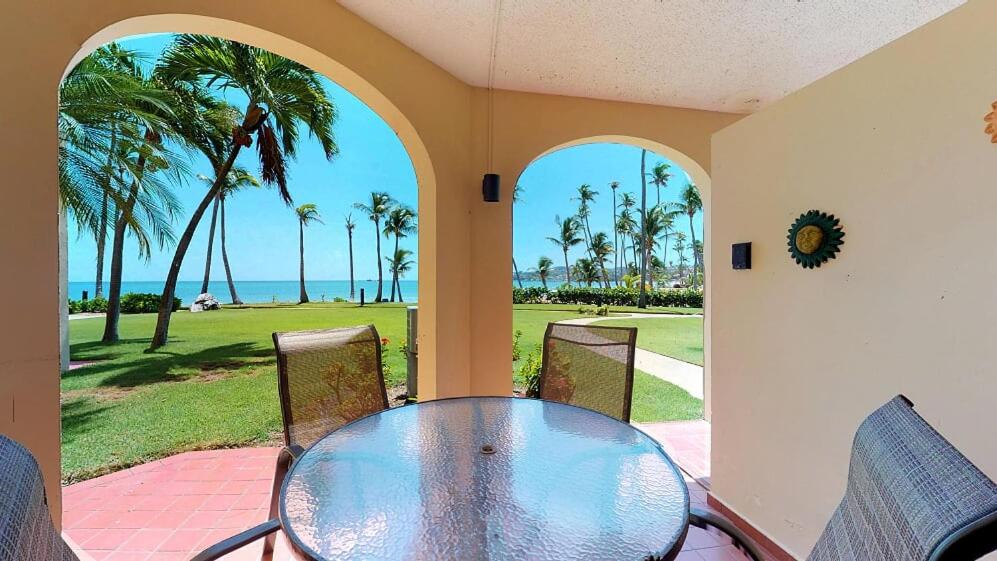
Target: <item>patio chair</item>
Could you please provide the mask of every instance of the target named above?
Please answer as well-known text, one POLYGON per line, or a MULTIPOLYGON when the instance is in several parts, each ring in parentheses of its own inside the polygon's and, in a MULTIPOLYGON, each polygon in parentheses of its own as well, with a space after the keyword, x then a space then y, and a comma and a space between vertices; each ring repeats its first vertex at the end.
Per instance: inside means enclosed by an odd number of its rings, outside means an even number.
POLYGON ((545 335, 541 370, 538 383, 540 398, 579 406, 595 410, 625 422, 630 421, 637 328, 549 323, 545 335))
POLYGON ((42 476, 37 462, 27 449, 7 437, 0 435, 0 561, 80 561, 63 539, 52 523, 46 500, 42 476))
MULTIPOLYGON (((374 325, 344 328, 296 332, 274 333, 273 338, 277 356, 278 385, 284 432, 284 447, 278 457, 272 492, 270 519, 277 519, 280 487, 289 468, 305 449, 329 433, 358 418, 387 409, 389 405, 384 381, 380 338, 374 325)), ((276 535, 267 535, 264 550, 264 559, 270 559, 276 535)))
MULTIPOLYGON (((971 561, 997 550, 997 485, 975 466, 914 411, 912 402, 901 394, 872 413, 860 426, 854 439, 845 495, 806 561, 971 561)), ((690 518, 690 523, 702 528, 713 525, 731 536, 738 545, 746 546, 758 560, 757 547, 735 527, 710 513, 695 511, 690 518)))

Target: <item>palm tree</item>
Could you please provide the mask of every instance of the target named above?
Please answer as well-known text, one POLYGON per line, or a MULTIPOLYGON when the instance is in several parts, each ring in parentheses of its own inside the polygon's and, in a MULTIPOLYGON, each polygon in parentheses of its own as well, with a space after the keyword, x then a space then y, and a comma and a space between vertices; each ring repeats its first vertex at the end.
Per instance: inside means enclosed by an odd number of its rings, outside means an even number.
MULTIPOLYGON (((410 208, 402 206, 398 206, 391 209, 387 217, 383 231, 385 238, 391 237, 392 233, 395 237, 395 243, 393 255, 398 256, 400 238, 405 237, 409 234, 417 231, 416 218, 416 212, 410 208)), ((400 287, 397 276, 393 270, 390 302, 395 302, 395 292, 397 286, 400 293, 400 287)))
MULTIPOLYGON (((513 212, 513 216, 511 222, 513 226, 512 230, 515 231, 514 226, 515 205, 523 200, 522 199, 521 195, 523 191, 523 187, 517 183, 514 187, 512 198, 513 212)), ((514 247, 513 252, 512 263, 514 271, 514 275, 519 288, 523 289, 522 282, 516 261, 514 255, 514 247)))
POLYGON ((607 233, 602 232, 597 232, 592 239, 592 250, 595 257, 594 263, 597 265, 601 272, 603 283, 606 288, 611 288, 610 279, 606 267, 606 262, 610 254, 614 251, 609 241, 607 233))
MULTIPOLYGON (((646 149, 642 149, 641 156, 641 181, 642 185, 641 198, 641 223, 640 228, 642 233, 646 232, 647 210, 646 197, 647 193, 646 160, 646 149)), ((638 304, 639 308, 647 308, 646 284, 647 280, 647 264, 649 257, 648 245, 642 242, 642 253, 640 263, 640 274, 641 278, 640 293, 638 304)))
POLYGON ((307 203, 300 206, 295 209, 299 224, 299 245, 300 265, 299 269, 300 275, 300 288, 299 303, 308 303, 309 299, 307 295, 305 283, 304 233, 304 227, 313 222, 322 223, 316 204, 307 203))
POLYGON ((703 244, 702 240, 698 240, 693 243, 691 248, 693 252, 694 260, 699 260, 700 268, 699 273, 696 278, 698 283, 699 274, 703 276, 705 281, 705 270, 703 262, 703 244))
POLYGON ((618 226, 622 224, 625 228, 620 228, 620 232, 624 237, 624 246, 626 237, 630 238, 634 258, 633 265, 636 267, 638 260, 636 252, 636 235, 638 226, 632 214, 632 209, 636 206, 637 202, 633 194, 624 191, 621 197, 619 208, 623 209, 620 213, 620 218, 617 222, 618 226))
POLYGON ((671 176, 667 171, 670 167, 667 163, 662 162, 657 164, 652 168, 651 177, 651 183, 656 186, 657 194, 656 206, 661 206, 661 199, 660 195, 662 187, 667 187, 667 183, 671 176))
MULTIPOLYGON (((668 222, 668 218, 665 210, 659 206, 654 206, 647 214, 647 218, 644 224, 644 228, 640 240, 642 252, 649 261, 654 256, 654 252, 658 244, 658 240, 664 235, 668 222)), ((653 274, 644 282, 648 282, 653 290, 653 274)))
POLYGON ((544 288, 547 289, 547 279, 553 266, 553 260, 546 256, 541 256, 538 260, 538 262, 536 270, 544 288))
MULTIPOLYGON (((689 219, 690 234, 692 245, 695 246, 697 242, 694 227, 694 216, 702 210, 702 201, 697 188, 694 183, 689 183, 681 193, 680 202, 677 207, 679 211, 687 215, 689 219)), ((696 288, 696 273, 701 264, 698 257, 694 251, 693 260, 693 288, 696 288)))
POLYGON ((357 224, 352 219, 352 215, 347 215, 345 218, 345 226, 348 234, 350 287, 350 299, 351 301, 355 299, 354 266, 353 249, 353 232, 357 224))
POLYGON ((336 110, 326 92, 319 74, 301 64, 255 47, 215 37, 185 34, 177 36, 164 53, 156 70, 162 81, 184 91, 197 91, 214 86, 224 90, 233 89, 242 92, 248 100, 244 118, 240 124, 232 128, 226 157, 215 162, 215 181, 196 208, 178 244, 165 284, 160 304, 156 329, 150 347, 155 349, 167 343, 173 300, 181 264, 201 218, 218 193, 242 148, 251 146, 255 135, 263 184, 276 185, 285 204, 291 206, 292 198, 287 186, 286 162, 295 157, 302 126, 319 141, 328 160, 338 152, 333 133, 333 125, 337 117, 336 110))
POLYGON ((684 232, 677 232, 675 235, 675 242, 672 249, 678 254, 678 274, 680 278, 684 275, 684 269, 687 259, 684 253, 686 248, 685 244, 686 236, 684 232))
POLYGON ((219 193, 220 209, 220 238, 223 263, 232 304, 239 305, 243 304, 237 293, 233 279, 227 252, 226 235, 226 220, 225 203, 227 198, 239 190, 246 187, 259 187, 260 183, 255 176, 243 168, 237 166, 229 173, 225 184, 219 193))
POLYGON ((581 227, 576 217, 570 216, 562 220, 556 216, 555 223, 559 228, 559 232, 557 237, 548 237, 547 239, 562 249, 564 257, 565 266, 566 284, 571 286, 571 273, 568 255, 570 248, 584 241, 579 235, 581 227))
POLYGON ((379 303, 382 299, 383 272, 381 260, 380 222, 383 217, 388 214, 393 200, 387 192, 375 192, 370 192, 370 204, 359 203, 355 203, 353 207, 366 213, 370 221, 374 222, 376 243, 376 259, 378 270, 378 279, 377 292, 374 301, 379 303))
MULTIPOLYGON (((670 237, 675 231, 674 221, 682 212, 676 209, 675 203, 666 203, 658 206, 660 214, 660 218, 662 222, 661 233, 664 239, 662 246, 662 264, 667 263, 667 254, 670 237)), ((664 267, 665 272, 667 273, 667 267, 664 267)))
POLYGON ((588 287, 591 287, 593 283, 597 283, 599 279, 599 272, 597 267, 589 258, 578 258, 574 267, 575 273, 580 282, 585 282, 588 287))
POLYGON ((589 217, 591 213, 590 203, 594 203, 595 197, 599 193, 593 190, 591 186, 586 183, 578 187, 578 197, 575 199, 579 201, 578 217, 579 221, 584 225, 584 235, 587 246, 587 250, 590 259, 594 259, 594 255, 591 244, 592 240, 591 230, 589 224, 589 217))
POLYGON ((395 250, 393 257, 386 257, 396 283, 398 287, 398 298, 399 302, 403 302, 400 283, 397 279, 403 277, 405 273, 409 272, 415 263, 407 258, 413 253, 409 250, 399 248, 395 250))
POLYGON ((619 286, 619 276, 618 272, 619 268, 619 242, 618 237, 619 231, 617 227, 617 204, 616 191, 621 184, 617 181, 613 181, 609 184, 613 194, 612 222, 614 238, 613 247, 614 258, 613 269, 613 279, 616 285, 619 286))

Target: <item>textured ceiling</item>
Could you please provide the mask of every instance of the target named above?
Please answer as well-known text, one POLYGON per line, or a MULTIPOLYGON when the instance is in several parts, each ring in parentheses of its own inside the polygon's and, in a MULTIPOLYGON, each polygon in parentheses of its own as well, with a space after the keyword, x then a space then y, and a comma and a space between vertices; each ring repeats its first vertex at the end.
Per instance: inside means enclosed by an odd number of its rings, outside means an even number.
POLYGON ((959 0, 497 0, 439 0, 339 0, 342 5, 471 85, 487 86, 493 29, 498 15, 494 84, 495 88, 745 113, 759 109, 839 68, 964 3, 959 0))

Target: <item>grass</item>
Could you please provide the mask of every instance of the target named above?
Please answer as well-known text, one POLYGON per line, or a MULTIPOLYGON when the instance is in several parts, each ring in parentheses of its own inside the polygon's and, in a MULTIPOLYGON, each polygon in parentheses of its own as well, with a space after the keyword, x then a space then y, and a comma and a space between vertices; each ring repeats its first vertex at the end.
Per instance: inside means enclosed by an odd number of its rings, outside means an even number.
MULTIPOLYGON (((103 328, 102 318, 70 321, 71 356, 74 361, 97 361, 65 374, 62 379, 63 475, 65 482, 78 481, 187 450, 260 444, 276 441, 280 432, 279 406, 276 394, 276 370, 271 337, 272 332, 373 323, 389 343, 384 351, 387 384, 393 385, 405 382, 405 358, 399 347, 405 340, 405 305, 382 304, 360 308, 354 304, 327 304, 296 306, 261 306, 230 308, 202 314, 176 313, 171 323, 171 344, 154 352, 145 351, 156 320, 154 314, 122 316, 120 328, 122 341, 114 346, 99 343, 103 328)), ((638 422, 697 418, 702 415, 702 403, 679 388, 639 371, 635 384, 633 419, 638 422)), ((524 356, 541 343, 547 322, 579 316, 575 310, 551 310, 515 307, 514 328, 523 331, 520 344, 524 356)))
POLYGON ((701 366, 704 364, 703 347, 703 318, 678 318, 658 319, 630 319, 610 320, 600 323, 600 325, 638 327, 638 347, 701 366))

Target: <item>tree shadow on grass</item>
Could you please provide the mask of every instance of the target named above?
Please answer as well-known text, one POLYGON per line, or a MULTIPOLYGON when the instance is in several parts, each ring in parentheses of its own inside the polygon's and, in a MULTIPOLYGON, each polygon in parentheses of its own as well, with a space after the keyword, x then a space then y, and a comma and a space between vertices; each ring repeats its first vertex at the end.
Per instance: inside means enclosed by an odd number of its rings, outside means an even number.
POLYGON ((166 382, 178 382, 198 377, 196 372, 223 370, 234 370, 245 366, 275 363, 272 350, 258 348, 256 344, 249 342, 240 342, 212 347, 192 352, 172 352, 161 349, 155 352, 143 354, 129 361, 112 361, 100 362, 65 373, 64 378, 97 376, 101 380, 96 386, 103 387, 132 388, 138 386, 166 382), (267 356, 273 360, 267 361, 251 360, 267 356))
POLYGON ((106 405, 98 405, 94 399, 87 397, 83 397, 61 403, 62 439, 63 445, 73 442, 77 438, 95 429, 95 422, 110 407, 106 405))

